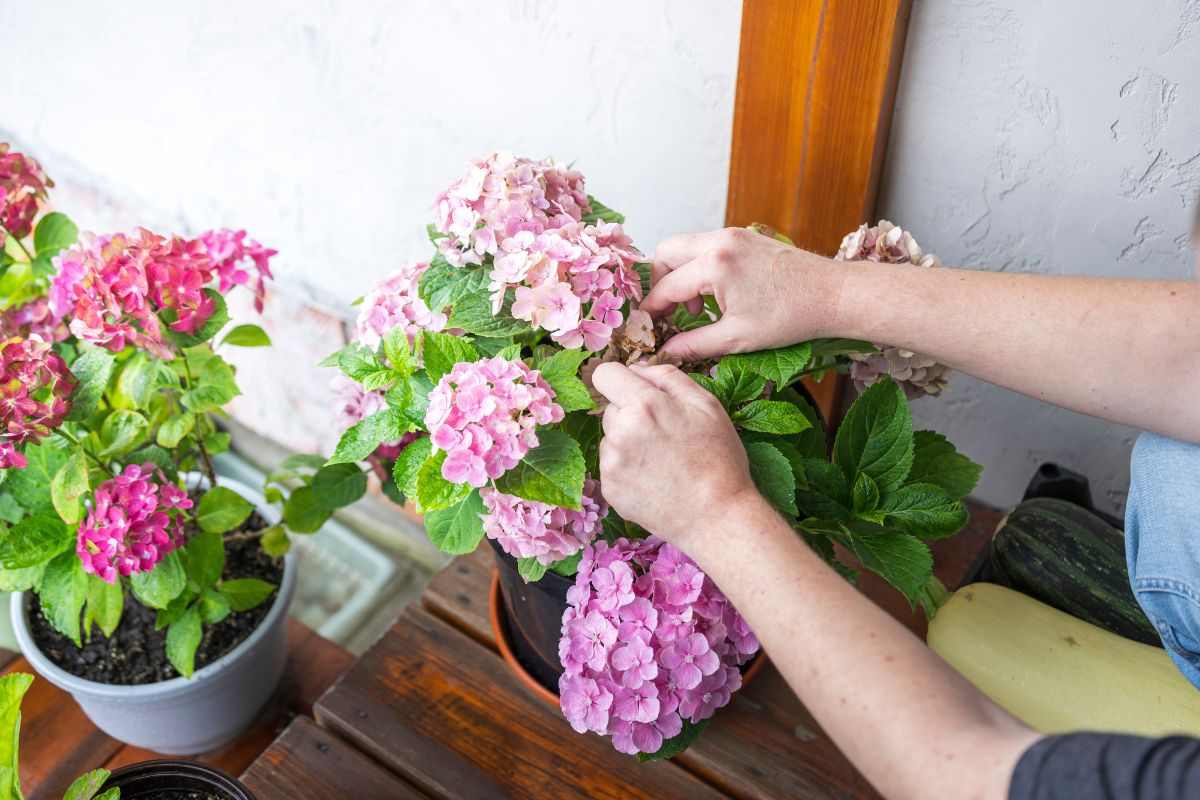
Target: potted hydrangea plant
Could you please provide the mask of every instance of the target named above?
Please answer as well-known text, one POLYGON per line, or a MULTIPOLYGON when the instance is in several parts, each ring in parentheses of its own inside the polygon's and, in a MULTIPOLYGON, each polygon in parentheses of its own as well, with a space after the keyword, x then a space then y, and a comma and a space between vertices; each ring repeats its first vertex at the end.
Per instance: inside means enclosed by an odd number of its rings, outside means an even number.
POLYGON ((72 694, 98 726, 120 740, 168 753, 194 753, 225 743, 250 722, 277 685, 286 657, 285 620, 297 573, 288 549, 288 531, 314 532, 337 505, 354 501, 367 483, 359 469, 312 470, 312 456, 295 459, 284 467, 299 467, 305 483, 285 496, 280 486, 268 486, 265 495, 215 474, 210 457, 229 447, 229 435, 217 429, 212 416, 239 393, 233 367, 220 354, 224 347, 269 345, 267 333, 253 323, 230 327, 224 294, 241 285, 252 289, 260 311, 273 251, 254 242, 242 231, 215 230, 194 238, 137 233, 79 237, 69 217, 43 209, 49 182, 32 158, 5 151, 0 156, 0 217, 5 244, 0 265, 0 588, 14 592, 12 621, 24 654, 41 675, 72 694))
MULTIPOLYGON (((127 765, 114 771, 98 768, 80 775, 66 790, 62 800, 149 800, 156 797, 179 798, 195 798, 205 800, 253 800, 253 796, 243 784, 216 768, 195 762, 182 760, 154 760, 127 765)), ((0 768, 0 800, 23 800, 19 771, 19 746, 22 699, 34 681, 32 674, 14 672, 0 677, 0 729, 3 733, 0 750, 4 755, 0 768)))
MULTIPOLYGON (((355 341, 325 362, 340 369, 347 427, 330 464, 376 459, 387 447, 397 494, 414 500, 434 544, 449 554, 471 553, 485 537, 496 551, 507 631, 521 666, 558 690, 562 711, 575 729, 610 736, 615 748, 647 759, 680 753, 741 684, 743 667, 758 651, 757 638, 714 583, 682 552, 620 517, 604 503, 598 468, 600 398, 589 389, 589 374, 603 361, 656 363, 659 346, 676 331, 712 323, 721 312, 710 299, 701 315, 681 310, 656 322, 637 307, 648 286, 649 268, 622 228, 623 218, 588 194, 581 173, 555 163, 497 153, 472 163, 464 176, 438 196, 429 235, 437 252, 429 261, 408 265, 376 287, 362 302, 355 341)), ((938 393, 945 370, 915 354, 857 341, 821 340, 680 367, 722 401, 740 432, 757 487, 813 548, 851 580, 859 567, 878 573, 914 603, 930 608, 939 593, 926 540, 954 535, 968 520, 962 499, 974 486, 980 470, 937 433, 914 431, 906 397, 938 393), (836 430, 828 433, 799 380, 836 370, 850 372, 863 391, 836 430)), ((934 265, 905 231, 883 222, 848 235, 839 258, 912 261, 934 265)))

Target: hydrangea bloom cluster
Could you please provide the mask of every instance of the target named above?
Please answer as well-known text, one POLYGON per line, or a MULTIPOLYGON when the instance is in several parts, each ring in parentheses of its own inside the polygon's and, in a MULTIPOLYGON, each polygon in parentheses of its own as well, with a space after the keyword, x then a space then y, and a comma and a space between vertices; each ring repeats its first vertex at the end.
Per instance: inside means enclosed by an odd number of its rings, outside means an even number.
POLYGON ((555 394, 539 373, 518 360, 513 362, 498 356, 474 362, 459 362, 430 393, 425 422, 431 436, 434 452, 443 451, 447 454, 440 473, 449 482, 481 487, 515 466, 527 452, 538 445, 536 426, 561 422, 565 415, 561 406, 554 402, 555 394))
POLYGON ((512 316, 551 332, 553 340, 568 348, 602 349, 622 320, 621 309, 627 299, 641 299, 641 281, 634 266, 642 256, 618 223, 584 224, 583 215, 591 210, 581 174, 548 161, 536 161, 498 152, 472 164, 467 174, 438 197, 436 229, 444 235, 437 243, 444 257, 455 266, 491 263, 490 287, 494 312, 500 310, 510 290, 516 290, 512 316))
MULTIPOLYGON (((130 343, 168 359, 172 356, 171 347, 166 343, 157 312, 171 311, 171 330, 192 335, 215 313, 215 302, 203 291, 219 274, 221 286, 227 288, 249 280, 248 273, 235 266, 239 255, 228 255, 228 247, 215 251, 227 255, 221 262, 210 257, 210 247, 202 239, 165 238, 142 228, 132 235, 119 234, 108 237, 89 237, 58 258, 58 271, 50 290, 50 307, 55 314, 70 318, 69 329, 76 337, 117 352, 130 343)), ((256 250, 263 266, 274 251, 256 250)), ((249 247, 234 234, 232 240, 240 247, 249 247)))
POLYGON ((46 190, 53 185, 36 160, 23 154, 9 151, 9 144, 0 143, 0 227, 16 238, 21 240, 30 233, 41 204, 46 198, 46 190))
POLYGON ((481 490, 480 495, 487 512, 483 519, 483 528, 488 537, 498 542, 504 551, 515 558, 536 558, 540 564, 548 566, 573 555, 592 542, 600 530, 602 521, 607 514, 608 508, 601 495, 599 482, 588 478, 584 484, 581 510, 577 511, 508 495, 489 487, 481 490))
POLYGON ((77 552, 85 571, 111 583, 121 576, 148 571, 183 541, 184 512, 194 505, 185 491, 166 480, 153 464, 127 465, 121 473, 96 488, 91 509, 78 531, 77 552))
POLYGON ((219 279, 219 291, 224 294, 236 285, 248 285, 252 276, 248 270, 252 266, 256 273, 254 287, 255 306, 258 313, 263 311, 265 296, 265 280, 273 277, 269 264, 270 259, 279 251, 266 247, 247 237, 246 230, 216 229, 201 234, 197 239, 205 248, 219 279))
POLYGON ((378 284, 364 297, 356 324, 356 340, 372 350, 377 349, 386 334, 401 325, 407 334, 410 342, 423 330, 438 332, 446 328, 447 316, 440 310, 432 311, 420 296, 418 286, 421 275, 428 269, 428 262, 415 262, 401 267, 378 284))
MULTIPOLYGON (((860 392, 885 375, 894 378, 910 399, 939 394, 946 384, 949 368, 928 357, 905 349, 876 343, 877 352, 868 354, 850 353, 852 361, 850 374, 860 392)), ((886 220, 881 220, 876 226, 863 225, 843 239, 835 260, 844 261, 864 260, 880 263, 911 263, 925 267, 936 267, 942 265, 936 255, 924 253, 911 234, 886 220)))
POLYGON ((712 716, 742 684, 739 667, 758 651, 759 644, 751 629, 715 585, 682 551, 654 537, 638 541, 619 539, 610 545, 601 540, 585 549, 562 622, 559 654, 564 670, 559 683, 562 712, 576 731, 610 735, 616 750, 629 754, 658 752, 664 741, 680 733, 684 722, 697 723, 712 716))
POLYGON ((47 341, 58 342, 66 339, 69 333, 61 317, 54 313, 47 298, 39 297, 19 306, 0 312, 0 338, 39 336, 47 341))
MULTIPOLYGON (((0 344, 0 424, 5 445, 13 447, 40 440, 60 425, 70 409, 70 398, 77 382, 61 357, 54 352, 50 343, 35 334, 27 338, 11 338, 0 344)), ((20 454, 5 451, 4 460, 12 466, 22 465, 20 454)))

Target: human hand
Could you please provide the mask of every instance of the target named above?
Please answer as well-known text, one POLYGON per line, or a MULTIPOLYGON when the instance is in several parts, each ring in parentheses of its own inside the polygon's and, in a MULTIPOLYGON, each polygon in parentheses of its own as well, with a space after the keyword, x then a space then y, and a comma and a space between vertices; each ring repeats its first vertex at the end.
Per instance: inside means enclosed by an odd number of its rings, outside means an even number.
POLYGON ((628 367, 614 362, 600 364, 593 376, 594 387, 611 401, 602 419, 604 435, 600 445, 601 484, 606 501, 626 519, 686 550, 686 541, 745 497, 757 498, 744 449, 725 410, 717 400, 678 369, 668 365, 628 367))
POLYGON ((657 248, 653 269, 654 287, 639 307, 656 316, 672 311, 678 303, 685 303, 692 313, 700 313, 702 295, 713 295, 722 311, 722 318, 714 324, 676 335, 663 346, 663 352, 690 362, 732 353, 778 347, 833 334, 831 328, 846 266, 747 229, 729 228, 706 233, 681 235, 666 240, 657 248))

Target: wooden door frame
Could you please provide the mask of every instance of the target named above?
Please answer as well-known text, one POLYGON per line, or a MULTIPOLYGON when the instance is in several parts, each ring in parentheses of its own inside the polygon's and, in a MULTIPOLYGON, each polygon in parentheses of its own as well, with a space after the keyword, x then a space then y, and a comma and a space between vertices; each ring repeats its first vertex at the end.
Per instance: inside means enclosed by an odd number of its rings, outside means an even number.
MULTIPOLYGON (((761 221, 785 233, 802 248, 831 256, 844 235, 872 218, 883 164, 912 0, 744 0, 725 223, 734 227, 761 221)), ((838 378, 807 384, 827 419, 835 424, 840 415, 845 380, 838 378)))

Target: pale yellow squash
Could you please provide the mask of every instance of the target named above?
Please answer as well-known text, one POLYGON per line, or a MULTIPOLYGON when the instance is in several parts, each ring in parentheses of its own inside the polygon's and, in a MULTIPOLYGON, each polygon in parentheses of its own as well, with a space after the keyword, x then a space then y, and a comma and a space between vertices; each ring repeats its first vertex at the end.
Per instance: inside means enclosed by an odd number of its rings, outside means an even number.
POLYGON ((992 584, 981 583, 959 588, 938 612, 929 627, 928 642, 931 648, 999 705, 1038 731, 1052 733, 1086 730, 1118 732, 1154 736, 1176 733, 1200 735, 1200 692, 1182 676, 1164 650, 1125 639, 1012 590, 992 584))

